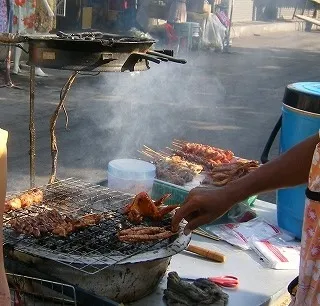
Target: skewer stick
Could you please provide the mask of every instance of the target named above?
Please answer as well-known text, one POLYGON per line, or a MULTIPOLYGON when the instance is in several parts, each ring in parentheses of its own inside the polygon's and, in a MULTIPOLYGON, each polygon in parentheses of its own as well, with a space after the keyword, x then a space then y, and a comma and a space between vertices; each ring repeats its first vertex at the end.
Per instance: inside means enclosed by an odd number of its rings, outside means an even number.
POLYGON ((188 143, 187 142, 183 140, 174 139, 173 141, 177 143, 184 144, 188 143))
POLYGON ((171 157, 168 153, 163 151, 158 151, 162 154, 167 158, 171 158, 171 157))
POLYGON ((145 145, 144 146, 146 149, 147 150, 161 157, 162 158, 164 158, 164 156, 162 156, 159 152, 155 151, 154 150, 150 148, 145 145))
POLYGON ((137 150, 137 152, 143 155, 145 155, 151 158, 152 159, 154 159, 154 157, 146 152, 141 151, 137 150))
POLYGON ((172 145, 180 149, 182 149, 182 146, 179 144, 175 144, 177 143, 172 142, 172 145))
POLYGON ((169 147, 167 147, 165 148, 171 150, 169 151, 175 152, 176 150, 169 147))
POLYGON ((156 155, 146 151, 142 151, 145 155, 150 156, 152 159, 157 160, 159 159, 159 156, 156 155))

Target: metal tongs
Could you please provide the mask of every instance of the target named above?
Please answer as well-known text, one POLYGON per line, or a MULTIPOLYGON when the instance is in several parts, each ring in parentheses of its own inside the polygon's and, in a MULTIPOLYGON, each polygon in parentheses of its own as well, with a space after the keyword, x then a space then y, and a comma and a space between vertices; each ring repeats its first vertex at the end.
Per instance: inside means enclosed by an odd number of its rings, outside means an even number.
POLYGON ((153 56, 157 58, 162 61, 169 61, 178 63, 182 64, 186 64, 188 62, 184 59, 180 59, 176 58, 173 57, 173 51, 171 50, 150 50, 145 53, 152 56, 153 56))

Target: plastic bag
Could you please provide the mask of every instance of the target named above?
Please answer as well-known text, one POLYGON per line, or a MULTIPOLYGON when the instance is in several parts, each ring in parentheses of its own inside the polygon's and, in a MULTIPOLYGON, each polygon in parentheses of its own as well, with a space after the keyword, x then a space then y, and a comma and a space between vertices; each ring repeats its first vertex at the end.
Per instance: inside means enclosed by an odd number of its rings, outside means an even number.
POLYGON ((206 20, 206 21, 203 32, 202 43, 203 47, 208 48, 213 48, 221 50, 223 50, 225 37, 226 37, 226 29, 227 29, 220 21, 218 17, 214 14, 209 14, 206 20))
POLYGON ((257 217, 257 215, 255 211, 248 206, 248 204, 241 202, 240 202, 229 210, 228 215, 228 220, 230 220, 232 222, 242 223, 243 222, 247 222, 257 217))
POLYGON ((269 239, 263 240, 253 237, 250 242, 252 248, 263 260, 267 267, 274 269, 298 269, 300 262, 300 244, 296 241, 287 241, 281 237, 276 237, 269 239))
POLYGON ((289 241, 295 239, 287 234, 281 231, 278 227, 273 225, 262 218, 259 217, 247 222, 241 223, 231 223, 216 225, 209 225, 205 227, 206 231, 217 236, 221 239, 227 242, 244 250, 248 250, 251 249, 250 240, 254 237, 260 241, 270 239, 277 236, 282 236, 284 240, 289 241))

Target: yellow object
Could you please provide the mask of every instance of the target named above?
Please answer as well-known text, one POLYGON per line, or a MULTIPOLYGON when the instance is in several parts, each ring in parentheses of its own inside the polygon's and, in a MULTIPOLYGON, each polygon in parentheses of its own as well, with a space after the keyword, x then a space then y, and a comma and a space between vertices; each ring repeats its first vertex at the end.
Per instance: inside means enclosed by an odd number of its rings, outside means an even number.
POLYGON ((6 194, 7 174, 7 146, 8 132, 4 130, 0 129, 0 296, 1 306, 10 306, 11 302, 10 299, 10 295, 5 273, 3 255, 3 238, 2 234, 3 226, 3 215, 5 198, 6 194))
POLYGON ((90 29, 92 26, 92 7, 85 7, 83 8, 82 21, 82 29, 90 29))
POLYGON ((0 129, 0 159, 1 157, 5 152, 6 154, 6 147, 8 136, 8 132, 6 130, 0 129))
POLYGON ((186 250, 193 253, 197 254, 203 257, 214 261, 223 263, 226 259, 226 257, 224 254, 211 250, 207 249, 197 246, 189 244, 186 250))

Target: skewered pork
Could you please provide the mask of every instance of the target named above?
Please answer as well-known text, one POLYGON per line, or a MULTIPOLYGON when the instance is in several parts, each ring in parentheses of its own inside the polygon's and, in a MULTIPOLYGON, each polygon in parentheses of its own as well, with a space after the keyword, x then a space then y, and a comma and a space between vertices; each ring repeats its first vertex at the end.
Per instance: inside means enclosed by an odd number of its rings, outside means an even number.
POLYGON ((53 209, 54 210, 47 210, 38 214, 37 216, 29 216, 17 218, 10 221, 10 224, 13 229, 19 233, 21 233, 37 237, 43 235, 52 233, 59 236, 65 237, 71 233, 83 228, 94 225, 98 224, 103 218, 103 214, 91 214, 83 216, 78 218, 74 218, 67 216, 61 215, 57 210, 53 209))
POLYGON ((156 201, 153 201, 146 192, 141 192, 135 196, 133 202, 125 206, 124 213, 128 215, 129 221, 136 223, 140 223, 144 217, 149 217, 155 220, 161 220, 164 216, 178 207, 177 205, 172 205, 160 208, 160 207, 164 202, 170 195, 169 193, 165 195, 156 201))
POLYGON ((182 157, 190 161, 194 161, 201 164, 210 169, 213 166, 226 163, 230 163, 234 158, 234 153, 229 150, 225 150, 210 146, 196 143, 182 142, 173 142, 173 145, 179 149, 174 151, 182 157))
POLYGON ((16 197, 9 199, 5 201, 5 212, 7 212, 11 210, 16 210, 22 208, 26 208, 34 204, 40 204, 43 200, 43 192, 40 188, 35 188, 31 190, 22 194, 18 197, 16 197))
POLYGON ((156 170, 156 176, 157 178, 177 185, 181 185, 181 186, 193 180, 195 174, 191 169, 178 163, 176 163, 171 160, 164 159, 166 160, 159 160, 155 162, 156 170))
POLYGON ((118 237, 120 241, 129 242, 129 243, 140 242, 159 240, 168 238, 176 234, 176 233, 173 232, 165 229, 166 228, 160 227, 135 227, 123 230, 122 230, 118 233, 118 237))
POLYGON ((253 171, 259 167, 259 163, 256 161, 252 161, 240 160, 231 164, 216 166, 213 170, 206 172, 206 177, 202 183, 217 186, 217 187, 224 186, 230 182, 242 177, 253 171))

